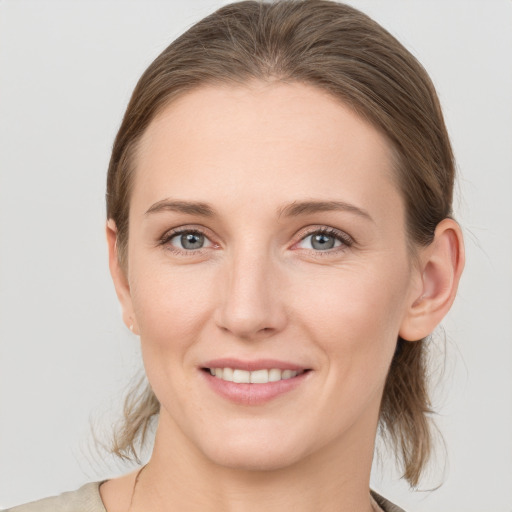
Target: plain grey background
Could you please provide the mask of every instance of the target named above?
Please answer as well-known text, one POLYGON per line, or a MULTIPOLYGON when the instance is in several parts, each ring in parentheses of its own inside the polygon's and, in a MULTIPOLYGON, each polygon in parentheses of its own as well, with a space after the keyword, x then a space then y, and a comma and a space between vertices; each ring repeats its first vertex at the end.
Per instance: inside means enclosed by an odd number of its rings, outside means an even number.
MULTIPOLYGON (((188 26, 224 3, 216 0, 145 1, 141 0, 0 0, 0 508, 68 490, 127 470, 93 451, 89 423, 96 425, 100 436, 118 416, 122 391, 139 367, 137 341, 124 327, 108 273, 104 229, 104 183, 111 145, 135 81, 154 57, 188 26)), ((348 2, 371 15, 401 40, 417 56, 430 73, 438 89, 457 158, 460 175, 454 209, 466 235, 467 265, 454 309, 444 324, 448 336, 445 379, 435 394, 438 423, 447 443, 448 461, 443 473, 435 469, 428 484, 445 483, 437 492, 410 493, 387 460, 372 475, 375 488, 410 511, 465 512, 510 512, 512 508, 512 221, 512 4, 511 0, 354 0, 348 2)))

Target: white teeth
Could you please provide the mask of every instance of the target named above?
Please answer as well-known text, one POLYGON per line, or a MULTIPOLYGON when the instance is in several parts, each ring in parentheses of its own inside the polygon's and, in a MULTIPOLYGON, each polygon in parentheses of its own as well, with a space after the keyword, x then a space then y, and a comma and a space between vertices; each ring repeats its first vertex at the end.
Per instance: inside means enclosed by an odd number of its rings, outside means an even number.
POLYGON ((211 368, 209 370, 212 375, 223 380, 238 383, 245 383, 264 384, 270 382, 275 382, 292 378, 304 372, 300 371, 273 369, 266 369, 251 371, 253 372, 239 369, 225 368, 211 368))
POLYGON ((250 376, 251 372, 243 370, 237 369, 236 368, 233 372, 233 382, 238 383, 250 383, 250 376))
POLYGON ((223 374, 222 379, 226 381, 233 381, 233 376, 234 372, 233 369, 229 368, 224 368, 223 370, 223 374))
POLYGON ((281 370, 277 369, 271 369, 269 372, 269 382, 275 382, 281 380, 281 370))
POLYGON ((250 373, 250 382, 253 383, 268 383, 268 370, 263 369, 265 370, 259 370, 251 372, 250 373))

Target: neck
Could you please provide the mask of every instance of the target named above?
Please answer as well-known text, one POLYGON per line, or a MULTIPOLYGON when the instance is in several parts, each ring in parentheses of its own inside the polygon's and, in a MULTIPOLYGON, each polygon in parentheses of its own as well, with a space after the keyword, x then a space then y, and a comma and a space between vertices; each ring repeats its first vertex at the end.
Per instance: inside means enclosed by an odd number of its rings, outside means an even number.
POLYGON ((361 432, 361 425, 355 425, 343 439, 324 446, 313 454, 285 467, 265 471, 223 466, 208 459, 191 443, 168 417, 162 414, 158 427, 153 454, 149 463, 141 474, 134 495, 132 511, 146 510, 157 511, 168 510, 170 505, 177 510, 200 510, 204 512, 231 511, 250 512, 264 510, 272 512, 290 508, 297 512, 320 510, 324 512, 372 511, 369 493, 369 478, 371 467, 376 424, 366 432, 361 432))

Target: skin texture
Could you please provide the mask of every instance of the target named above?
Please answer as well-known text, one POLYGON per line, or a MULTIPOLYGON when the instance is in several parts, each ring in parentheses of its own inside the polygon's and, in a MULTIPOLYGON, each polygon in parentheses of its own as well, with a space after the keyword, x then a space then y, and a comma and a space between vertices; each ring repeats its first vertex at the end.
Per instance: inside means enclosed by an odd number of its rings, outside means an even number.
MULTIPOLYGON (((453 300, 463 262, 461 235, 456 223, 447 219, 439 225, 433 244, 411 256, 406 240, 404 204, 393 180, 391 149, 385 137, 344 105, 323 92, 306 85, 256 82, 243 86, 202 87, 172 103, 149 125, 139 149, 131 206, 127 270, 117 264, 115 223, 107 225, 111 269, 126 324, 140 337, 146 374, 162 406, 153 457, 141 475, 131 510, 164 510, 170 502, 179 510, 275 510, 290 506, 295 510, 371 510, 368 485, 381 396, 398 335, 414 341, 430 333, 448 310, 453 300), (310 371, 296 388, 261 405, 235 404, 211 390, 201 369, 208 360, 229 357, 248 361, 271 358, 293 363, 310 371), (210 215, 165 208, 150 212, 164 201, 204 202, 212 211, 210 215), (181 247, 177 228, 205 233, 204 247, 191 251, 181 247), (336 241, 333 248, 321 251, 312 245, 312 234, 326 228, 336 241), (295 203, 330 202, 330 208, 292 208, 295 203)), ((134 475, 102 485, 102 496, 109 512, 123 511, 134 475)))

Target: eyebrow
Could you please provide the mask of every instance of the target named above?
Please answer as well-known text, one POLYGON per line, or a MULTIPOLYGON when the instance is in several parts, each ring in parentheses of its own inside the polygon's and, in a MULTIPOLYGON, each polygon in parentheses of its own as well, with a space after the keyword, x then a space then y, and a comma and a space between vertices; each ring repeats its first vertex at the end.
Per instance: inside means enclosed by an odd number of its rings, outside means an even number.
MULTIPOLYGON (((324 201, 308 200, 306 201, 295 201, 277 209, 278 217, 297 217, 303 215, 308 215, 320 212, 337 211, 342 211, 349 212, 373 222, 375 222, 367 211, 352 204, 341 201, 324 201)), ((207 203, 188 201, 165 199, 155 203, 146 211, 146 215, 161 212, 169 211, 206 217, 214 217, 216 213, 215 209, 207 203)))
POLYGON ((341 201, 296 201, 283 207, 278 210, 278 216, 293 217, 321 212, 336 211, 343 211, 351 213, 371 221, 375 222, 367 211, 352 204, 341 201))
POLYGON ((145 213, 146 215, 166 211, 170 211, 192 215, 195 215, 207 217, 211 217, 215 215, 215 210, 206 203, 200 202, 181 201, 177 200, 164 199, 152 205, 145 213))

